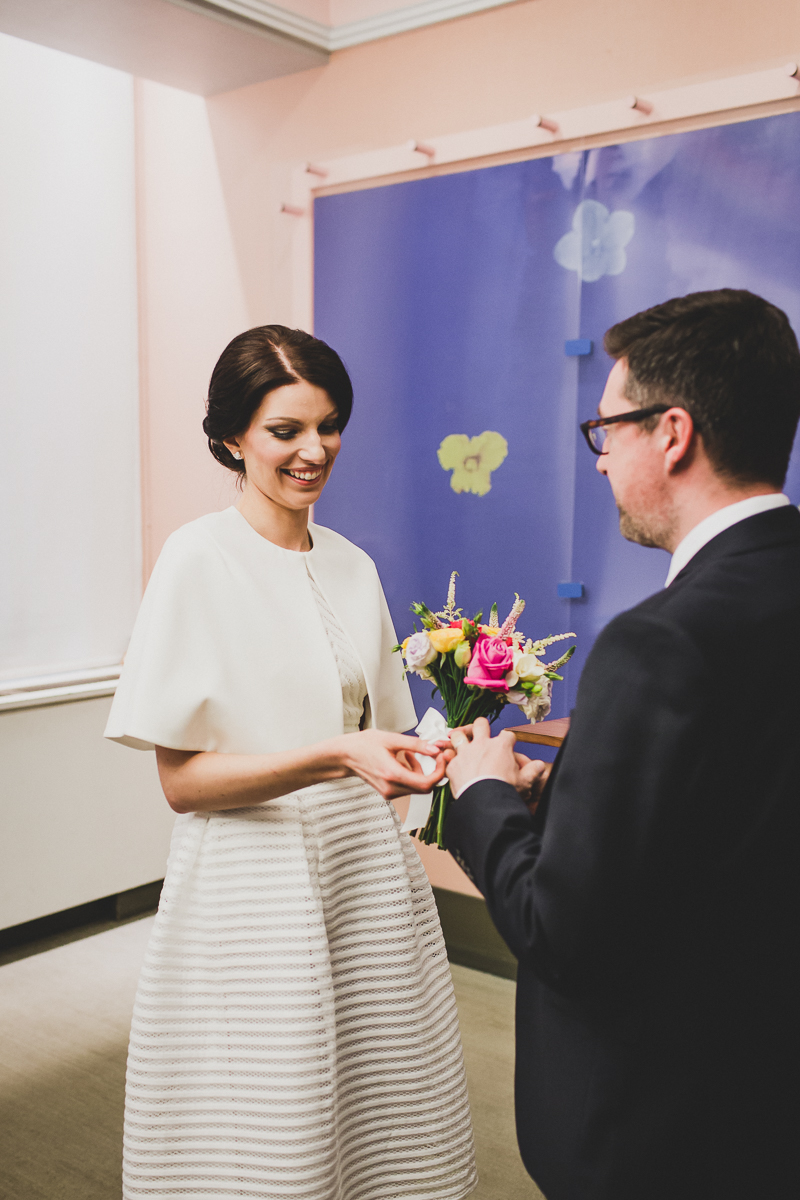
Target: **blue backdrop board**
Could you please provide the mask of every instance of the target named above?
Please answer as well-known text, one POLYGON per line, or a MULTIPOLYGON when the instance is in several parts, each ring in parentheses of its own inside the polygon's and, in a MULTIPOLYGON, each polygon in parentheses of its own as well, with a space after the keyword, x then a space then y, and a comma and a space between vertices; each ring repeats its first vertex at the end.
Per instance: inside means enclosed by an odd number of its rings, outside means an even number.
MULTIPOLYGON (((566 715, 573 703, 580 669, 597 633, 609 619, 664 585, 669 556, 623 541, 611 492, 578 430, 578 422, 595 415, 610 363, 602 348, 603 333, 613 322, 678 294, 722 286, 749 288, 781 306, 800 332, 800 113, 324 197, 315 202, 315 333, 340 351, 353 377, 356 399, 340 458, 315 516, 366 549, 378 565, 400 638, 411 631, 411 601, 443 605, 450 571, 460 571, 458 601, 469 615, 497 601, 503 617, 518 591, 529 603, 519 626, 532 637, 574 629, 579 650, 554 693, 553 716, 566 715)), ((800 502, 800 456, 795 449, 786 491, 800 502)), ((430 702, 430 685, 412 681, 419 712, 430 702)), ((525 720, 512 706, 504 724, 525 720)))

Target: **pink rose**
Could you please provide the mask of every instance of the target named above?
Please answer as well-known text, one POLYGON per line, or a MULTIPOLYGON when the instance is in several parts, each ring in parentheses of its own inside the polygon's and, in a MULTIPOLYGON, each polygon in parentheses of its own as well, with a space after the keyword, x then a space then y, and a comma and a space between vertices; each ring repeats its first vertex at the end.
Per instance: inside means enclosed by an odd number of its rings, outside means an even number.
POLYGON ((485 689, 508 692, 508 684, 504 678, 513 668, 513 646, 503 638, 481 634, 474 645, 467 673, 464 679, 464 683, 485 689))

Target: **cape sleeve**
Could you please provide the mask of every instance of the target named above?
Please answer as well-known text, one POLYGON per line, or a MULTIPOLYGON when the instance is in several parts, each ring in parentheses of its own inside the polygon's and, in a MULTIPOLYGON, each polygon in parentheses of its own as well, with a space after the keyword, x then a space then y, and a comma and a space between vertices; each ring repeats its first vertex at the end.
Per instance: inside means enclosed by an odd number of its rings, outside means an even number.
POLYGON ((153 571, 138 614, 105 731, 105 737, 137 749, 151 750, 156 745, 195 751, 217 749, 213 717, 213 698, 217 693, 219 670, 215 660, 215 650, 214 579, 224 567, 213 545, 182 528, 168 539, 153 571))

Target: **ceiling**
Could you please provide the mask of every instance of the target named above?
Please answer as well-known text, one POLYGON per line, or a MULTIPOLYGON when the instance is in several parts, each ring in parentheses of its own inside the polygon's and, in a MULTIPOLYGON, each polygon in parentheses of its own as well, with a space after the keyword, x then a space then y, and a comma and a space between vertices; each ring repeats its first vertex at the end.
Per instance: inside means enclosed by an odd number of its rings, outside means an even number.
POLYGON ((516 0, 285 0, 279 5, 266 0, 0 0, 0 32, 111 66, 124 71, 202 95, 215 94, 325 64, 332 51, 511 2, 516 0))
POLYGON ((204 95, 230 90, 327 63, 327 52, 272 32, 202 14, 163 0, 0 0, 0 31, 146 78, 204 95))

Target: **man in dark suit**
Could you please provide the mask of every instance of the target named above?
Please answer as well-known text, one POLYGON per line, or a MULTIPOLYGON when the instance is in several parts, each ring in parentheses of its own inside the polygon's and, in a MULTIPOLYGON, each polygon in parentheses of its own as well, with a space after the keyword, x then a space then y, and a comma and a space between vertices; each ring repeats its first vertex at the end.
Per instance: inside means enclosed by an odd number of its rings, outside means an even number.
POLYGON ((666 588, 612 621, 598 637, 583 670, 569 735, 552 769, 514 757, 510 733, 491 739, 486 721, 452 737, 456 756, 448 768, 455 795, 445 832, 447 846, 481 889, 497 927, 518 959, 516 1102, 518 1140, 526 1166, 549 1200, 796 1200, 800 1195, 800 1066, 798 1062, 800 882, 800 514, 781 493, 800 409, 800 351, 783 312, 747 291, 690 294, 639 314, 608 330, 605 346, 615 361, 599 407, 599 419, 582 427, 614 492, 624 537, 673 553, 666 588))

